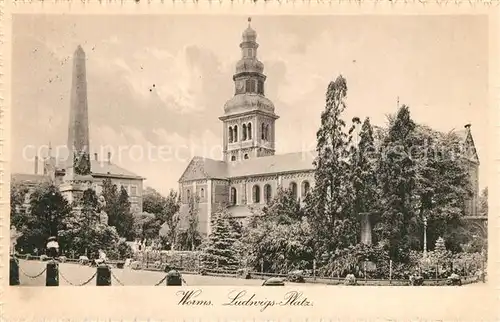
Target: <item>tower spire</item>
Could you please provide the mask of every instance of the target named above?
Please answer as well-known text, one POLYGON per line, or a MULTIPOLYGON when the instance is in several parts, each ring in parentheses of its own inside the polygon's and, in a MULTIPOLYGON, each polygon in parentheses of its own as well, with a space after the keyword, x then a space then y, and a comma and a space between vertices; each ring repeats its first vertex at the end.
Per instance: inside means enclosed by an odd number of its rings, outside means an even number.
POLYGON ((400 105, 400 100, 398 95, 397 97, 397 109, 399 109, 400 105))

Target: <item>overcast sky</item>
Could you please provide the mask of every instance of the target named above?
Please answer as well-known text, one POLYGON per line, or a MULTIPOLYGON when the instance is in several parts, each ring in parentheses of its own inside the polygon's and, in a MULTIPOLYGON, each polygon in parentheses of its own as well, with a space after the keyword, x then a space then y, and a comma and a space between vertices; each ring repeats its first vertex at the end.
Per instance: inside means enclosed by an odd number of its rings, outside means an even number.
MULTIPOLYGON (((121 166, 147 178, 146 184, 166 193, 171 188, 177 188, 177 181, 193 155, 202 155, 214 158, 220 157, 222 125, 218 118, 223 112, 224 103, 235 93, 232 78, 240 52, 241 34, 248 24, 245 16, 26 16, 14 17, 13 40, 12 152, 14 172, 33 173, 34 147, 46 146, 50 140, 55 147, 66 144, 72 66, 71 56, 80 43, 87 54, 87 74, 91 149, 103 155, 107 147, 114 150, 114 161, 121 166)), ((387 115, 396 111, 398 95, 401 103, 409 105, 414 120, 442 131, 461 128, 470 122, 480 158, 485 161, 487 149, 488 71, 488 38, 486 18, 467 16, 393 16, 337 16, 327 17, 253 16, 252 27, 258 32, 259 58, 265 65, 266 96, 272 100, 280 118, 277 122, 277 154, 314 148, 315 137, 328 83, 342 73, 346 77, 348 85, 348 108, 345 117, 348 121, 354 116, 371 118, 374 125, 385 125, 387 115)), ((486 169, 480 170, 480 186, 486 185, 486 169)))

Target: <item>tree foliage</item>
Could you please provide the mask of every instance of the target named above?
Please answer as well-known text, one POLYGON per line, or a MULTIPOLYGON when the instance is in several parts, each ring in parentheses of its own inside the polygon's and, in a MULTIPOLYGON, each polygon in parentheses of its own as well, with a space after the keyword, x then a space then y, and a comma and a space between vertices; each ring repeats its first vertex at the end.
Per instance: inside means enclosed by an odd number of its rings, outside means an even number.
POLYGON ((316 150, 318 155, 314 163, 315 169, 315 184, 310 198, 306 198, 307 211, 315 236, 315 250, 317 255, 336 248, 343 248, 356 243, 358 232, 356 228, 357 219, 352 212, 352 186, 350 179, 351 166, 348 161, 350 149, 350 137, 345 131, 346 124, 342 118, 342 114, 346 107, 347 87, 346 80, 340 75, 336 80, 329 84, 326 95, 326 106, 321 115, 321 124, 317 134, 317 145, 316 150))
POLYGON ((205 268, 236 269, 239 263, 238 247, 235 228, 230 215, 226 208, 220 208, 214 215, 212 222, 212 230, 206 243, 203 248, 203 264, 205 268))

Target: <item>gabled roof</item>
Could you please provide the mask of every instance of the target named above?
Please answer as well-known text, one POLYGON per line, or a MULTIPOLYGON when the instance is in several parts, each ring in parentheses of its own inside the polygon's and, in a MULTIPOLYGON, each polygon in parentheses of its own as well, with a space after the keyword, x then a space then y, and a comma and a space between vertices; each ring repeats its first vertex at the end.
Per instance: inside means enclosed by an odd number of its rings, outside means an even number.
POLYGON ((41 183, 48 182, 50 181, 50 177, 48 176, 36 174, 13 173, 12 173, 11 177, 11 181, 14 182, 21 182, 25 184, 37 184, 41 183))
POLYGON ((223 161, 206 158, 195 156, 190 162, 178 182, 197 180, 208 179, 227 179, 226 163, 223 161))
POLYGON ((121 177, 132 178, 143 179, 142 177, 135 174, 108 161, 103 161, 91 160, 91 169, 92 175, 105 176, 113 175, 121 177))

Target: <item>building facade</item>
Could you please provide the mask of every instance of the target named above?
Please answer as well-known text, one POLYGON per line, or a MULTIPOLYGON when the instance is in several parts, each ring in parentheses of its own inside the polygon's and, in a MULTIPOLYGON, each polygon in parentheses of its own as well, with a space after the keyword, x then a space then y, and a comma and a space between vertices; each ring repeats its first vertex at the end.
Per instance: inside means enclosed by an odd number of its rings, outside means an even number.
MULTIPOLYGON (((222 122, 223 161, 199 157, 193 157, 179 180, 179 189, 182 203, 180 211, 181 215, 187 215, 189 208, 189 199, 197 195, 199 230, 203 236, 211 233, 211 217, 221 205, 227 208, 234 218, 247 218, 251 213, 251 208, 263 206, 274 197, 279 187, 291 189, 297 198, 303 200, 304 196, 314 185, 314 171, 313 162, 316 156, 316 151, 308 151, 275 155, 275 124, 279 117, 271 100, 265 96, 265 87, 266 77, 263 63, 257 59, 258 44, 256 31, 251 28, 249 18, 249 27, 243 32, 241 45, 241 58, 237 63, 233 79, 235 88, 234 96, 227 101, 224 107, 224 114, 219 118, 222 122)), ((474 193, 472 198, 467 202, 468 206, 467 213, 474 215, 477 211, 478 185, 478 161, 469 125, 464 130, 455 132, 471 150, 473 155, 469 164, 474 193)), ((365 224, 367 231, 371 226, 365 224)))

